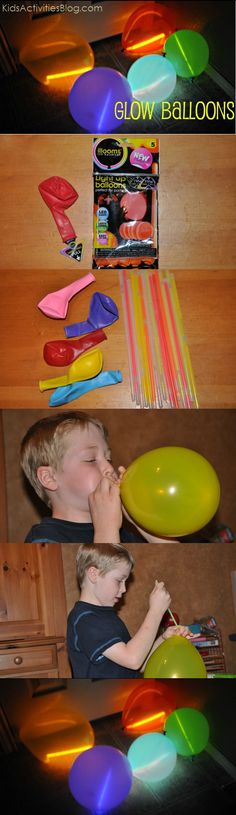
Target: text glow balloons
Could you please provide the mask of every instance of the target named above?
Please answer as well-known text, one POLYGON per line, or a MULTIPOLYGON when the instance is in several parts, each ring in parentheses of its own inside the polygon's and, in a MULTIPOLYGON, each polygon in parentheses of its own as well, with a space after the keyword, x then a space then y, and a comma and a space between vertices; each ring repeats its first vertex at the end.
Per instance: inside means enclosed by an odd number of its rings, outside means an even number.
POLYGON ((208 523, 215 513, 218 507, 220 499, 220 484, 215 471, 209 462, 202 456, 191 449, 180 447, 165 447, 155 449, 139 457, 127 468, 121 483, 121 498, 125 508, 133 520, 143 528, 155 534, 175 537, 190 534, 198 530, 208 523))
POLYGON ((49 31, 36 37, 31 38, 22 48, 20 52, 20 61, 34 77, 54 90, 65 90, 68 92, 74 83, 76 78, 92 69, 94 64, 94 54, 89 44, 82 38, 74 35, 71 31, 56 28, 55 31, 49 31))
POLYGON ((145 667, 144 674, 144 678, 169 678, 173 679, 186 678, 207 678, 207 672, 203 661, 197 650, 188 639, 177 635, 175 635, 161 644, 150 657, 145 667))
POLYGON ((132 772, 127 758, 116 748, 104 745, 99 746, 95 746, 78 757, 71 768, 69 775, 69 787, 72 794, 76 801, 98 815, 103 813, 117 806, 125 799, 129 792, 132 784, 132 772))
POLYGON ((189 756, 198 754, 204 750, 209 740, 209 727, 208 722, 204 715, 199 711, 191 708, 180 708, 171 713, 166 722, 165 730, 167 735, 171 739, 175 746, 177 753, 183 756, 189 756))
POLYGON ((162 52, 166 40, 176 27, 175 16, 171 10, 159 3, 151 2, 147 2, 143 5, 138 7, 131 15, 126 22, 122 36, 122 47, 128 56, 133 57, 162 52))
POLYGON ((169 715, 175 708, 174 692, 162 682, 154 681, 148 682, 144 679, 139 681, 139 686, 134 689, 126 700, 122 714, 122 726, 130 736, 154 731, 163 732, 166 721, 169 715))
POLYGON ((209 50, 207 42, 201 34, 195 31, 184 29, 171 34, 165 44, 165 53, 175 69, 177 75, 184 78, 189 78, 200 75, 205 69, 208 63, 209 55, 209 50))
POLYGON ((115 117, 114 108, 117 101, 131 105, 132 101, 132 94, 131 89, 127 80, 123 75, 114 69, 102 67, 97 67, 85 73, 76 80, 71 90, 68 98, 69 110, 72 117, 83 129, 90 133, 110 133, 119 127, 123 123, 115 117))
POLYGON ((160 102, 168 98, 174 90, 176 83, 176 72, 170 60, 156 54, 151 54, 136 60, 129 69, 127 76, 133 95, 136 100, 148 102, 160 102))
POLYGON ((133 775, 143 781, 150 783, 155 783, 168 777, 175 767, 177 755, 175 747, 173 743, 168 737, 158 733, 148 733, 137 738, 131 745, 128 751, 127 757, 132 769, 133 775))

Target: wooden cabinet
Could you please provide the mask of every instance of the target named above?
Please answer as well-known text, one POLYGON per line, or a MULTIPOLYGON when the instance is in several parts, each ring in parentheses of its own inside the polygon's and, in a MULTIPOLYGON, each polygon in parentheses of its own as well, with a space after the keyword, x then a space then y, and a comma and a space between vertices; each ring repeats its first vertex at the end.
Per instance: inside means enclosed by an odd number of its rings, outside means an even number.
POLYGON ((66 623, 67 617, 62 557, 60 544, 0 544, 0 676, 11 677, 35 676, 59 678, 71 676, 66 650, 66 623))

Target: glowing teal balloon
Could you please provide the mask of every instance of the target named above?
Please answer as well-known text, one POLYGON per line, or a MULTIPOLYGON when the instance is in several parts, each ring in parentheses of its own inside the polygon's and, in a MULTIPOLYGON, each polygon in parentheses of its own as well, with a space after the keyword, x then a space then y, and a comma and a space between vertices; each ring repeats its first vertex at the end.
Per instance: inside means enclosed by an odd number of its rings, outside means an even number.
POLYGON ((168 737, 158 733, 148 733, 137 738, 132 744, 128 751, 127 758, 131 767, 134 776, 145 782, 155 783, 168 777, 175 767, 177 756, 175 747, 173 743, 168 737))
POLYGON ((169 60, 157 54, 153 54, 142 57, 134 62, 128 72, 127 79, 131 88, 134 98, 140 101, 156 102, 160 102, 168 98, 174 89, 176 84, 176 72, 173 66, 169 60))
POLYGON ((167 57, 170 61, 178 76, 185 78, 190 78, 200 75, 205 69, 208 63, 209 55, 209 50, 207 42, 202 35, 195 31, 186 29, 175 32, 166 41, 164 50, 167 57))
POLYGON ((166 720, 165 729, 166 733, 175 746, 177 753, 183 756, 189 756, 198 754, 204 750, 209 740, 209 727, 208 722, 204 715, 198 710, 190 708, 181 708, 172 712, 166 720))

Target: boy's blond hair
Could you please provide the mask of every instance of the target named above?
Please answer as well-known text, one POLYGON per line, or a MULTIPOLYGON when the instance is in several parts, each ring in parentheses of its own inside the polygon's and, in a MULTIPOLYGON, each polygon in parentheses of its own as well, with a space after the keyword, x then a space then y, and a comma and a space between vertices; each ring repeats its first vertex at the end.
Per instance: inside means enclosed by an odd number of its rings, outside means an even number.
POLYGON ((51 505, 50 498, 47 490, 41 484, 37 476, 37 471, 40 466, 51 466, 56 470, 58 470, 62 461, 65 450, 65 439, 68 435, 77 425, 82 429, 88 428, 89 424, 95 425, 101 432, 106 441, 108 436, 107 431, 103 424, 97 419, 84 412, 78 411, 69 411, 46 417, 41 419, 29 428, 21 443, 20 459, 21 466, 27 478, 33 487, 37 494, 46 504, 51 505))
POLYGON ((128 550, 121 545, 117 544, 81 544, 76 555, 77 577, 79 586, 81 589, 87 569, 92 566, 98 569, 101 575, 104 575, 117 566, 120 562, 125 560, 132 570, 134 565, 134 559, 128 550))

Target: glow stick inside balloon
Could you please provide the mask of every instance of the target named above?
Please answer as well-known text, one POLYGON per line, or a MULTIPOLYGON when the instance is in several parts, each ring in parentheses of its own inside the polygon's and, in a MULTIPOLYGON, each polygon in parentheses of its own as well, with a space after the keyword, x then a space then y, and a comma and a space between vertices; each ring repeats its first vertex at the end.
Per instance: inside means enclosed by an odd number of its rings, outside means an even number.
POLYGON ((128 80, 120 73, 114 69, 102 67, 98 67, 91 70, 78 78, 71 89, 68 99, 69 109, 71 115, 76 122, 85 130, 90 133, 109 133, 115 130, 122 124, 122 120, 118 120, 115 115, 114 109, 117 101, 127 104, 129 110, 132 100, 132 92, 128 80))
POLYGON ((125 799, 129 792, 132 784, 132 773, 130 765, 126 757, 116 748, 105 745, 96 746, 82 754, 77 758, 71 768, 69 775, 69 787, 73 796, 78 803, 92 811, 100 815, 117 806, 125 799))
POLYGON ((156 54, 152 54, 137 59, 131 66, 128 72, 127 77, 130 86, 135 99, 142 101, 154 102, 158 103, 168 98, 174 90, 176 83, 176 72, 174 67, 168 59, 156 54))
POLYGON ((158 733, 147 733, 137 738, 131 745, 128 751, 127 757, 132 769, 133 775, 141 780, 145 782, 154 783, 158 782, 168 777, 175 767, 177 756, 175 747, 173 743, 168 737, 158 733))
POLYGON ((165 54, 170 61, 178 76, 189 78, 200 75, 205 69, 207 65, 209 57, 209 50, 207 42, 201 34, 195 31, 184 29, 173 33, 167 40, 165 46, 165 54))
POLYGON ((168 736, 172 741, 175 746, 177 753, 183 756, 189 756, 198 754, 204 750, 209 740, 209 726, 206 717, 198 710, 190 708, 181 708, 172 712, 168 717, 166 721, 165 730, 168 736))

